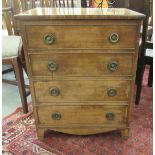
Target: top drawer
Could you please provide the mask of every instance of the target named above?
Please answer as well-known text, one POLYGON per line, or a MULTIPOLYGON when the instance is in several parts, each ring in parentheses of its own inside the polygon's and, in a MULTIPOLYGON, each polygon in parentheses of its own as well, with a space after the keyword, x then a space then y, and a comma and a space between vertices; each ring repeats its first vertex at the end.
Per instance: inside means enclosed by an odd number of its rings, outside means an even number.
POLYGON ((71 25, 47 25, 49 26, 43 25, 38 26, 34 25, 30 25, 26 26, 28 49, 60 49, 64 48, 83 49, 114 49, 131 48, 135 48, 136 33, 137 27, 136 29, 136 25, 115 25, 115 22, 114 25, 75 25, 77 26, 71 25))

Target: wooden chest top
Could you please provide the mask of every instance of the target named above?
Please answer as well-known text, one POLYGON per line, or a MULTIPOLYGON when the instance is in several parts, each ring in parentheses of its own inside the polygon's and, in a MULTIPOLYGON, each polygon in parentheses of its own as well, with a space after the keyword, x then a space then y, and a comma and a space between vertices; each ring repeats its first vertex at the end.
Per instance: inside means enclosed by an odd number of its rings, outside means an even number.
POLYGON ((141 19, 145 17, 143 14, 127 9, 123 8, 37 8, 21 13, 20 14, 15 16, 17 18, 21 20, 35 20, 40 19, 38 20, 47 19, 65 19, 63 20, 70 19, 109 19, 141 19))

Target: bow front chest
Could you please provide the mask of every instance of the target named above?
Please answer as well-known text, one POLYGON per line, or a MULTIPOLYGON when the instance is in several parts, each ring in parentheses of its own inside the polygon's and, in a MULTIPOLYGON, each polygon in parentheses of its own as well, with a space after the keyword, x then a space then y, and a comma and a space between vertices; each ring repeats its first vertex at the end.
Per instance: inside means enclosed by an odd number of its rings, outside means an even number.
POLYGON ((35 119, 38 138, 43 140, 45 129, 57 131, 70 134, 83 135, 93 134, 117 130, 121 131, 122 137, 127 137, 129 133, 130 110, 130 106, 132 102, 133 88, 134 84, 138 52, 140 33, 140 26, 142 21, 143 15, 139 13, 126 9, 101 9, 89 8, 85 9, 79 8, 39 8, 27 11, 16 16, 20 23, 20 28, 23 41, 26 62, 29 76, 33 107, 35 119))

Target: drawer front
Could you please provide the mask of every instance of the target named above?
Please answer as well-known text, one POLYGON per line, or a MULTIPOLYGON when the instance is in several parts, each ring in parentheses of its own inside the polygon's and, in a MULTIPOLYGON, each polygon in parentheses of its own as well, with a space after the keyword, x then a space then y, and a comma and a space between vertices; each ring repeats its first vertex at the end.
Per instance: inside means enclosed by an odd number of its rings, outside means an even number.
POLYGON ((88 125, 92 124, 97 125, 104 125, 104 126, 108 125, 115 126, 121 124, 125 124, 126 120, 127 112, 127 107, 123 106, 48 106, 44 107, 38 107, 38 110, 37 110, 39 118, 39 122, 42 124, 50 124, 55 126, 59 125, 63 127, 63 125, 74 125, 79 124, 84 125, 88 125))
POLYGON ((96 54, 91 53, 91 54, 82 53, 76 54, 78 53, 68 53, 64 54, 60 53, 52 53, 50 54, 32 54, 30 55, 30 59, 32 71, 32 76, 52 76, 52 74, 55 79, 58 77, 73 77, 82 76, 86 77, 97 76, 128 76, 133 74, 133 55, 132 53, 128 54, 108 53, 110 54, 100 53, 96 54))
POLYGON ((78 48, 98 48, 96 49, 103 48, 113 49, 126 48, 135 48, 136 33, 136 29, 137 29, 135 25, 125 25, 127 26, 119 25, 111 25, 97 26, 93 25, 77 26, 69 25, 65 26, 61 25, 55 25, 45 26, 47 25, 40 26, 36 26, 30 25, 32 26, 26 26, 27 40, 29 50, 30 49, 47 49, 78 48))
POLYGON ((96 101, 127 101, 130 96, 130 89, 131 81, 123 80, 115 80, 117 81, 111 80, 72 80, 68 81, 67 79, 66 81, 60 80, 62 81, 58 81, 34 82, 34 86, 36 98, 36 102, 44 103, 45 102, 50 102, 52 105, 52 102, 72 102, 77 101, 75 102, 87 101, 91 102, 96 101))

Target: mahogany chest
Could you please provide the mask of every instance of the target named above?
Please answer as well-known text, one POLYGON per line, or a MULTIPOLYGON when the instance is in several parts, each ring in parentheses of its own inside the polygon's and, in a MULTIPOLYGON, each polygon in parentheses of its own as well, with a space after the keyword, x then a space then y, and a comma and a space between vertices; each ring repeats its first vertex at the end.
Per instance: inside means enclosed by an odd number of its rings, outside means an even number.
POLYGON ((20 22, 21 33, 23 41, 27 67, 30 81, 30 85, 35 119, 38 138, 43 140, 45 129, 48 129, 65 133, 80 135, 86 135, 112 131, 117 130, 121 131, 122 137, 128 137, 129 133, 130 111, 130 106, 132 102, 133 90, 138 52, 140 33, 140 26, 144 15, 127 9, 119 9, 71 8, 36 8, 15 16, 20 22))

